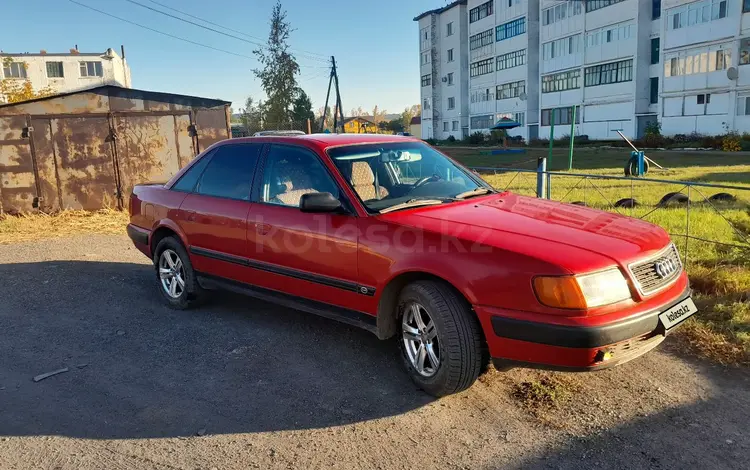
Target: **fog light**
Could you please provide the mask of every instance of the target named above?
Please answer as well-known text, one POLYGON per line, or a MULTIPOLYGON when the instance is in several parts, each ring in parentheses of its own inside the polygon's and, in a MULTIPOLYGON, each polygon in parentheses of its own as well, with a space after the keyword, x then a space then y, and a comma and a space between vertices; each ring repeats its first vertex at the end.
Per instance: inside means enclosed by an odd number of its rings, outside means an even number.
POLYGON ((596 363, 604 362, 609 360, 613 358, 614 354, 614 352, 610 350, 609 351, 599 350, 595 356, 594 361, 596 363))

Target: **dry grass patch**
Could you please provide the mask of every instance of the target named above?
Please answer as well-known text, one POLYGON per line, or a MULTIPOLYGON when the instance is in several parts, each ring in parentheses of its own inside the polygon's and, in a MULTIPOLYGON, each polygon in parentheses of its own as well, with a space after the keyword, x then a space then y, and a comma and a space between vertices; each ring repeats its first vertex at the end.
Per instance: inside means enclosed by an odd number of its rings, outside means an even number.
POLYGON ((565 379, 561 376, 551 375, 543 375, 538 380, 526 381, 514 384, 511 392, 511 396, 520 402, 524 408, 536 415, 542 414, 546 411, 558 408, 560 404, 568 400, 578 387, 574 382, 565 379))
POLYGON ((104 209, 92 212, 77 210, 69 210, 50 215, 42 213, 30 214, 15 216, 0 216, 0 244, 7 244, 84 234, 124 234, 128 219, 128 213, 110 209, 104 209))

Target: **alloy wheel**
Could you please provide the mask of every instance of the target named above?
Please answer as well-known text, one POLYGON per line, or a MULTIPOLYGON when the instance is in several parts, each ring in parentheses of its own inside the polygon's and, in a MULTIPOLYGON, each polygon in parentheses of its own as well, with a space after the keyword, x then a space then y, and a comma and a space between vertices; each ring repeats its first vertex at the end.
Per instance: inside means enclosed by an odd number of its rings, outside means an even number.
POLYGON ((402 321, 402 336, 405 353, 411 364, 420 375, 427 377, 435 375, 440 365, 440 348, 437 336, 437 330, 435 324, 426 308, 419 303, 413 302, 405 310, 402 321))
POLYGON ((185 271, 182 261, 176 252, 170 249, 166 249, 160 254, 158 270, 162 287, 167 295, 174 299, 180 298, 185 289, 185 271))

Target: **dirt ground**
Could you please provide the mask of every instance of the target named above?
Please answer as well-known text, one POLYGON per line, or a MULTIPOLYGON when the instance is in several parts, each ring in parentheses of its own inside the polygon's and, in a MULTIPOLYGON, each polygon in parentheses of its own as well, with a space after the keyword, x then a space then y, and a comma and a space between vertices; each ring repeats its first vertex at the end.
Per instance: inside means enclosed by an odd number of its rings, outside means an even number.
POLYGON ((586 374, 555 374, 519 369, 504 373, 492 370, 468 391, 438 401, 416 390, 402 371, 392 342, 380 342, 369 332, 247 298, 222 293, 209 305, 190 312, 174 312, 160 305, 150 264, 124 236, 94 235, 0 246, 0 469, 121 469, 330 468, 363 469, 429 468, 746 468, 750 448, 750 373, 745 369, 725 368, 674 355, 668 339, 656 352, 612 370, 586 374), (552 378, 561 388, 551 408, 528 406, 513 396, 517 385, 552 378), (68 371, 34 383, 34 376, 65 367, 68 371))

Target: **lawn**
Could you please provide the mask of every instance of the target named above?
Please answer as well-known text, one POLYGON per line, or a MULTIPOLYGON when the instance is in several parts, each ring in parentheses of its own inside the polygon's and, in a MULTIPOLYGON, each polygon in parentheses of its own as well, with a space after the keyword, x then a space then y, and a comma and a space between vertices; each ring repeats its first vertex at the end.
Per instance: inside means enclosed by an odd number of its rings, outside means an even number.
MULTIPOLYGON (((662 226, 669 231, 680 250, 690 276, 701 313, 679 330, 680 343, 688 349, 724 363, 750 363, 750 242, 750 153, 655 151, 648 154, 666 170, 653 167, 645 179, 614 180, 557 175, 551 176, 551 198, 567 202, 584 203, 589 206, 640 218, 662 226), (671 192, 680 192, 690 197, 691 205, 679 204, 659 205, 662 198, 671 192), (748 190, 699 187, 686 188, 679 181, 713 183, 742 187, 748 190), (718 192, 728 193, 735 197, 736 201, 705 201, 718 192), (614 207, 615 201, 633 197, 639 204, 635 207, 614 207), (677 182, 673 183, 648 182, 650 178, 677 182)), ((546 149, 529 149, 525 154, 509 156, 489 155, 479 153, 486 149, 446 148, 440 149, 468 166, 475 167, 534 169, 537 157, 548 155, 546 149)), ((575 151, 573 172, 592 175, 623 176, 623 166, 630 152, 619 149, 583 149, 575 151)), ((536 194, 536 174, 515 171, 479 170, 482 177, 497 188, 531 196, 536 194)), ((553 151, 552 171, 567 170, 567 148, 553 151)))

